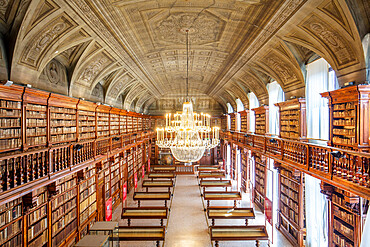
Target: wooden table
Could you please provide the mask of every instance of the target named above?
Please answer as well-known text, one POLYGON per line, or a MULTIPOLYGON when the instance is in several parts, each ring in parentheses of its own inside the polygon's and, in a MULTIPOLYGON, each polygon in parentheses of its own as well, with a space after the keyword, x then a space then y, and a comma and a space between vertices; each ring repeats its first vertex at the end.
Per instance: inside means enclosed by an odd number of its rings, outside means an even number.
POLYGON ((163 200, 165 201, 164 206, 167 207, 167 200, 170 200, 171 196, 171 193, 169 192, 134 192, 133 199, 133 200, 138 201, 138 207, 140 207, 140 201, 145 200, 163 200))
POLYGON ((173 181, 171 180, 144 180, 142 184, 142 187, 146 188, 147 193, 148 192, 148 188, 151 187, 164 188, 168 188, 168 192, 170 192, 174 185, 173 181))
POLYGON ((256 247, 260 246, 259 240, 268 240, 268 247, 270 243, 268 236, 265 226, 210 226, 211 236, 211 241, 215 241, 215 247, 219 246, 218 242, 221 241, 256 241, 256 247))
POLYGON ((251 219, 255 219, 255 214, 253 208, 240 208, 220 207, 211 207, 207 208, 207 217, 212 220, 212 226, 216 225, 215 224, 215 219, 245 219, 245 225, 248 226, 248 220, 251 219))
POLYGON ((160 223, 162 227, 163 225, 163 220, 168 218, 168 208, 166 207, 126 207, 128 208, 123 208, 121 216, 122 219, 127 219, 128 221, 128 226, 130 226, 131 220, 132 219, 160 219, 160 223))
POLYGON ((174 172, 176 171, 176 167, 174 166, 168 166, 158 165, 156 166, 152 166, 152 170, 156 172, 174 172))
POLYGON ((205 189, 209 187, 221 187, 225 188, 225 191, 227 191, 227 188, 232 186, 231 180, 203 180, 201 181, 200 182, 200 186, 203 187, 203 193, 205 193, 205 189))
POLYGON ((120 226, 118 230, 118 237, 120 241, 156 241, 156 246, 159 247, 160 245, 160 241, 164 241, 165 237, 165 227, 161 226, 155 227, 157 226, 120 226))
POLYGON ((237 191, 231 191, 229 192, 205 192, 204 195, 204 200, 207 200, 207 208, 211 207, 210 206, 210 200, 233 200, 234 202, 234 207, 236 207, 236 201, 242 199, 241 193, 237 191))
POLYGON ((160 179, 173 179, 175 178, 175 174, 174 173, 166 172, 161 172, 159 173, 150 173, 148 176, 151 180, 159 178, 160 179))
POLYGON ((225 171, 213 171, 211 172, 199 172, 199 177, 200 179, 209 178, 218 178, 220 179, 225 178, 225 171))

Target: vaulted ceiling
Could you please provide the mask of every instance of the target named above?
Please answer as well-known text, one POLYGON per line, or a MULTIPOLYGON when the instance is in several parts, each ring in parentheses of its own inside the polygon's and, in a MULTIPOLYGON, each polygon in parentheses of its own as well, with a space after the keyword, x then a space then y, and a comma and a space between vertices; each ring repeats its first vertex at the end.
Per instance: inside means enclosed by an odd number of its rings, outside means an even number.
POLYGON ((362 81, 366 80, 366 64, 361 39, 369 30, 369 3, 365 0, 352 0, 357 6, 349 8, 345 0, 148 0, 0 0, 0 27, 3 51, 0 58, 0 79, 9 79, 21 83, 28 83, 38 88, 102 102, 134 111, 159 113, 180 107, 179 103, 185 94, 186 59, 185 30, 189 30, 190 47, 189 82, 189 93, 197 103, 196 108, 205 108, 214 113, 225 111, 226 103, 231 103, 236 110, 235 99, 239 98, 248 107, 247 92, 254 92, 261 103, 268 103, 267 83, 273 79, 278 81, 287 96, 304 96, 305 63, 314 56, 324 57, 336 71, 340 82, 351 80, 362 81))

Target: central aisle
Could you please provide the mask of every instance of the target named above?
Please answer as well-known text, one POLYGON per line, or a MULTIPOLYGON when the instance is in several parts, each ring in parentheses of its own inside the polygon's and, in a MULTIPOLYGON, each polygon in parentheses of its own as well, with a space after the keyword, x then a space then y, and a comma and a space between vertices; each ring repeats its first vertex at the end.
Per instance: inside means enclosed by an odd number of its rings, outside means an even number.
POLYGON ((188 246, 197 247, 212 246, 208 232, 208 227, 206 222, 201 199, 199 189, 195 175, 182 175, 176 177, 176 187, 173 200, 172 202, 171 211, 167 228, 167 232, 165 240, 165 246, 170 247, 183 247, 188 246))

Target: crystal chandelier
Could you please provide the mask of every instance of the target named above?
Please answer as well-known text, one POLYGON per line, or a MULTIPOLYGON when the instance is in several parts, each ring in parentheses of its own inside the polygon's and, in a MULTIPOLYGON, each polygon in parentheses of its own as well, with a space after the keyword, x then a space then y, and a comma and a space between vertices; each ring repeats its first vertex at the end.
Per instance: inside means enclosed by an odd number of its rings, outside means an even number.
POLYGON ((172 114, 170 113, 165 115, 166 120, 166 124, 165 128, 157 128, 157 139, 156 143, 159 148, 170 148, 172 154, 178 161, 187 163, 199 161, 202 157, 206 149, 210 149, 216 147, 219 143, 219 127, 211 127, 211 116, 207 114, 198 114, 193 111, 193 106, 188 96, 188 75, 189 65, 188 30, 186 30, 187 67, 186 84, 186 101, 183 105, 183 111, 172 114))

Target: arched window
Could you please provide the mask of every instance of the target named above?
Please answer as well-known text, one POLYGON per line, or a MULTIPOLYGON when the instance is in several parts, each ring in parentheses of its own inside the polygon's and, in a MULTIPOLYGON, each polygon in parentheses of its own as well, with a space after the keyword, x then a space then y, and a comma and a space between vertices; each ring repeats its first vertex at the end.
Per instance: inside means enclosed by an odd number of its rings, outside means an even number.
POLYGON ((231 128, 231 119, 229 114, 232 113, 234 112, 233 108, 230 103, 227 103, 227 108, 229 115, 228 113, 227 118, 227 127, 229 131, 231 128))
MULTIPOLYGON (((251 93, 248 93, 249 104, 250 108, 251 109, 255 108, 259 106, 259 104, 258 100, 256 96, 253 92, 249 92, 251 93)), ((253 132, 255 131, 255 115, 253 111, 250 111, 250 131, 253 132)))
POLYGON ((241 118, 239 113, 240 111, 244 111, 244 106, 242 102, 238 97, 236 100, 237 107, 236 120, 236 130, 239 131, 240 131, 241 127, 241 118))
POLYGON ((321 58, 311 63, 307 64, 306 92, 307 121, 307 136, 310 138, 328 140, 329 138, 329 115, 328 100, 321 97, 320 93, 329 91, 334 90, 339 88, 336 76, 334 70, 332 70, 326 60, 321 58))
POLYGON ((267 87, 269 95, 269 129, 271 134, 279 135, 279 108, 274 104, 284 101, 284 93, 280 85, 275 81, 272 82, 267 84, 267 87))

